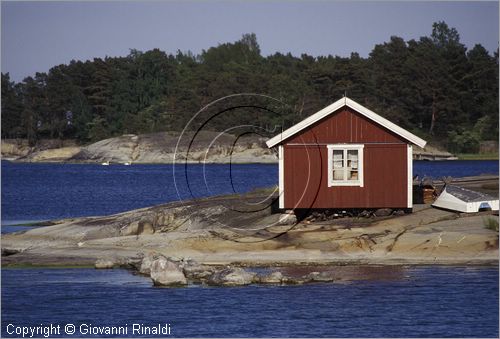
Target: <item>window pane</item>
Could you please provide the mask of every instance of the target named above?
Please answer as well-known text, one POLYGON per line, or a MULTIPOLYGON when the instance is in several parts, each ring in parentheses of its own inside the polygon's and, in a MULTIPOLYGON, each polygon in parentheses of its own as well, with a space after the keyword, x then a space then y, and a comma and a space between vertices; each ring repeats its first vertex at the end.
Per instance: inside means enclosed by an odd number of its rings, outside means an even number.
POLYGON ((358 178, 358 171, 356 170, 352 170, 348 171, 348 180, 358 180, 359 176, 358 178))
MULTIPOLYGON (((340 150, 334 150, 333 153, 333 168, 340 168, 344 167, 344 152, 340 150)), ((334 176, 335 178, 335 175, 334 176)))
POLYGON ((336 168, 342 168, 343 166, 343 151, 341 150, 334 150, 333 153, 333 167, 336 168))
POLYGON ((344 151, 342 150, 333 150, 333 180, 344 180, 344 151))
POLYGON ((352 167, 350 168, 357 169, 358 167, 358 150, 348 150, 347 153, 347 167, 352 167))
POLYGON ((343 173, 344 175, 344 170, 342 169, 338 169, 340 170, 334 170, 333 173, 333 180, 344 180, 343 173))

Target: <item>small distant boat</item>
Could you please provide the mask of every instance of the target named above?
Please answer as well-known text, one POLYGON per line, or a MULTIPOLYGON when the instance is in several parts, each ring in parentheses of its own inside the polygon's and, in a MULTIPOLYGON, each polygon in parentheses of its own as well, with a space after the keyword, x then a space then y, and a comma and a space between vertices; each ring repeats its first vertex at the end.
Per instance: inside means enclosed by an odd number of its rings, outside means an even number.
POLYGON ((109 161, 105 161, 107 162, 103 162, 101 165, 105 166, 109 166, 109 161))
POLYGON ((126 162, 122 164, 125 165, 127 166, 132 164, 130 163, 132 162, 126 162))

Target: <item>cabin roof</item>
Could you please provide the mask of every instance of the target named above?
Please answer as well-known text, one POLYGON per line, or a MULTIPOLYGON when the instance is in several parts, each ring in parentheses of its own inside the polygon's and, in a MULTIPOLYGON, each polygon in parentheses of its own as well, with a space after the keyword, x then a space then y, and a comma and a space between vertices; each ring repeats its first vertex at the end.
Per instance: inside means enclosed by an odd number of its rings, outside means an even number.
POLYGON ((414 144, 422 148, 426 145, 426 141, 418 137, 365 107, 352 100, 347 97, 344 97, 310 116, 267 141, 266 144, 270 148, 282 143, 287 139, 328 116, 345 106, 350 108, 378 124, 398 135, 409 142, 414 144))

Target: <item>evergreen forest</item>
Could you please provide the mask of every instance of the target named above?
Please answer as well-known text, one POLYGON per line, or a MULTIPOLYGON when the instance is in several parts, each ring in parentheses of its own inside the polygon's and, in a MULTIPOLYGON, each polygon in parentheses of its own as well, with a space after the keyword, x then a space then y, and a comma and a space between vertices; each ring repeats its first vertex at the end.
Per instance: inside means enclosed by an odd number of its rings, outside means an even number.
POLYGON ((47 73, 41 72, 17 82, 11 80, 8 73, 1 74, 1 138, 26 138, 33 146, 40 139, 75 139, 83 144, 119 135, 132 133, 137 134, 165 131, 180 131, 200 108, 216 99, 235 93, 261 93, 279 99, 283 104, 279 116, 267 115, 257 120, 252 114, 236 114, 218 121, 211 127, 220 130, 243 123, 257 123, 263 126, 282 125, 286 128, 346 95, 404 128, 453 152, 470 153, 478 151, 480 142, 486 140, 498 140, 499 95, 499 57, 498 48, 492 56, 480 43, 469 49, 460 41, 459 33, 444 22, 438 22, 433 25, 431 35, 408 41, 393 35, 388 41, 374 46, 368 57, 364 58, 354 52, 348 57, 299 55, 276 53, 266 56, 262 56, 255 33, 244 34, 240 40, 211 47, 197 55, 181 51, 172 54, 156 49, 147 51, 131 50, 127 56, 99 58, 85 61, 72 60, 69 64, 55 65, 47 73))

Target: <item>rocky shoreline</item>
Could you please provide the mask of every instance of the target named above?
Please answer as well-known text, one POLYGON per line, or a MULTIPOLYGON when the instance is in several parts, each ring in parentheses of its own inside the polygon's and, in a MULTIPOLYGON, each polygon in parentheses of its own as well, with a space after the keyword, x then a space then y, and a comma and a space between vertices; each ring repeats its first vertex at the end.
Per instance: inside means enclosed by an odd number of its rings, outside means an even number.
MULTIPOLYGON (((360 216, 351 216, 324 218, 293 218, 289 215, 278 213, 269 201, 275 197, 274 188, 259 190, 242 195, 231 195, 176 202, 100 217, 77 218, 52 221, 51 225, 2 235, 2 267, 65 266, 94 266, 98 268, 119 267, 150 275, 156 285, 170 285, 169 278, 174 277, 174 285, 196 283, 222 285, 257 283, 296 284, 321 281, 340 281, 363 278, 368 270, 380 266, 385 275, 406 265, 498 265, 498 232, 487 227, 489 219, 499 219, 491 212, 464 214, 434 208, 429 205, 415 205, 413 213, 407 214, 396 211, 385 213, 364 213, 360 216)), ((493 185, 489 176, 485 186, 481 180, 467 181, 470 189, 472 184, 492 195, 498 196, 498 176, 493 185)))
MULTIPOLYGON (((317 283, 341 283, 359 280, 374 280, 403 279, 405 269, 411 265, 396 264, 392 265, 342 264, 338 262, 334 265, 330 264, 293 264, 283 265, 279 263, 272 265, 257 266, 235 265, 211 265, 201 264, 191 259, 167 257, 159 253, 151 252, 143 257, 130 259, 126 262, 118 262, 108 259, 98 259, 95 264, 95 269, 111 269, 120 268, 130 270, 134 273, 148 277, 152 280, 153 286, 162 287, 182 287, 190 285, 223 286, 242 286, 254 284, 269 285, 299 285, 317 283)), ((469 261, 466 265, 478 265, 483 266, 498 265, 498 262, 481 260, 477 262, 469 261)), ((464 265, 462 262, 457 264, 451 263, 445 264, 451 266, 464 265)))
MULTIPOLYGON (((73 140, 40 140, 36 146, 29 146, 28 141, 23 139, 2 139, 2 159, 21 162, 83 163, 138 164, 170 164, 175 162, 192 163, 277 163, 278 159, 274 151, 267 148, 265 144, 266 138, 247 136, 238 139, 233 135, 224 133, 220 135, 215 132, 204 131, 195 136, 188 132, 182 138, 178 146, 179 132, 167 132, 139 135, 130 134, 103 140, 85 146, 79 145, 73 140), (211 145, 208 150, 206 145, 211 145), (193 143, 188 145, 192 139, 193 143)), ((415 146, 413 151, 415 159, 437 160, 450 159, 455 159, 451 153, 443 151, 431 146, 426 146, 425 150, 415 146)))
POLYGON ((193 132, 186 132, 179 143, 179 132, 167 132, 139 135, 130 134, 103 140, 84 146, 79 145, 74 141, 69 140, 65 141, 44 140, 39 142, 36 146, 30 147, 27 140, 2 140, 2 159, 21 162, 61 162, 74 163, 147 164, 170 164, 175 162, 186 163, 277 163, 277 158, 273 150, 268 149, 265 143, 266 139, 260 137, 246 136, 238 139, 230 134, 203 131, 194 136, 193 132))

